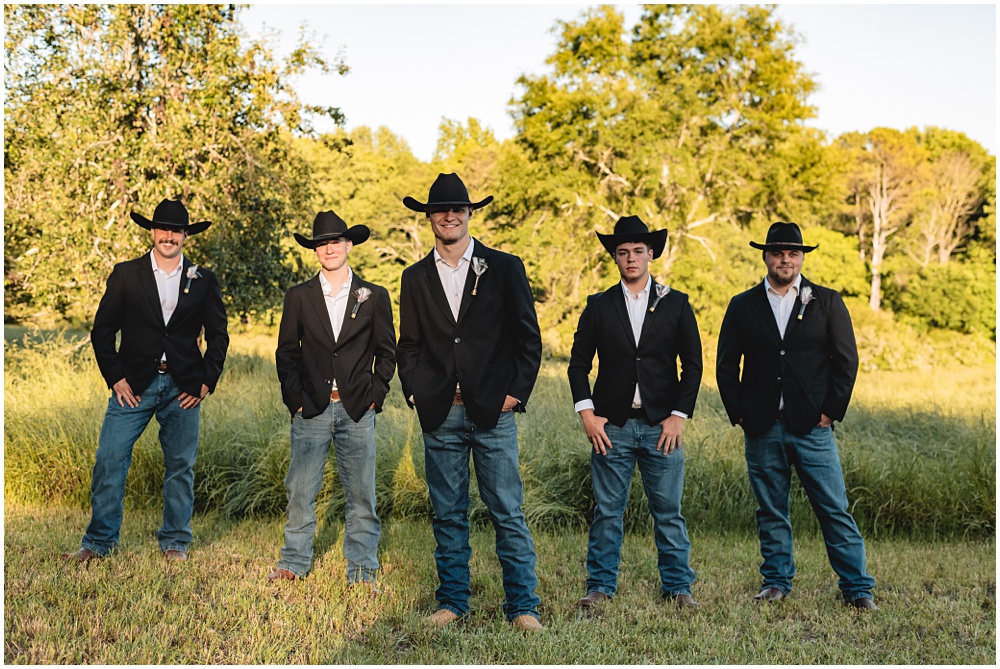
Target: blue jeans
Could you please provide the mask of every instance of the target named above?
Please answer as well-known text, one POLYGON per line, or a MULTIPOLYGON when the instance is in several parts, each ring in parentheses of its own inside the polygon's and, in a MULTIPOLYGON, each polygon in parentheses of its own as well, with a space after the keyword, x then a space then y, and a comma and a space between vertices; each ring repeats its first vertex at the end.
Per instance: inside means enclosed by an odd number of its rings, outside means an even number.
POLYGON ((831 428, 814 427, 808 435, 799 437, 793 434, 777 421, 768 432, 758 437, 745 437, 745 450, 749 479, 759 506, 756 516, 763 563, 760 568, 764 587, 775 587, 786 593, 790 592, 795 574, 792 528, 790 520, 790 491, 791 471, 794 466, 820 524, 831 566, 839 576, 839 587, 846 602, 862 597, 870 597, 876 581, 867 573, 864 541, 852 516, 848 511, 848 500, 836 443, 831 428))
POLYGON ((613 446, 605 455, 591 452, 591 473, 595 496, 595 512, 589 535, 587 593, 597 591, 613 597, 616 593, 623 536, 623 515, 626 509, 633 473, 638 464, 654 525, 654 538, 657 549, 662 594, 667 597, 690 593, 696 575, 689 565, 690 544, 681 510, 684 469, 684 455, 680 446, 666 456, 655 449, 662 430, 659 424, 651 425, 646 420, 628 419, 622 428, 607 422, 604 429, 613 446))
POLYGON ((525 613, 538 618, 537 606, 541 602, 535 593, 537 582, 535 571, 536 558, 533 541, 522 510, 523 493, 518 464, 517 426, 512 412, 503 412, 494 428, 484 429, 472 423, 463 406, 453 406, 443 424, 432 432, 424 432, 426 478, 434 513, 432 524, 437 546, 435 553, 439 584, 435 594, 439 607, 461 616, 468 615, 471 591, 469 562, 471 555, 468 514, 470 477, 469 462, 471 453, 481 497, 489 513, 496 535, 496 550, 502 569, 505 595, 504 611, 509 621, 525 613))
POLYGON ((366 581, 375 582, 378 567, 377 551, 381 527, 376 513, 375 468, 375 410, 370 408, 357 423, 352 420, 340 402, 331 402, 323 414, 306 420, 299 411, 293 418, 291 429, 291 460, 285 481, 288 503, 288 519, 284 529, 285 542, 278 565, 300 576, 306 575, 311 569, 314 533, 316 525, 315 500, 322 486, 324 469, 332 438, 334 445, 336 462, 346 501, 343 554, 347 561, 347 578, 349 582, 366 581))
POLYGON ((190 524, 194 503, 194 466, 198 448, 200 405, 189 409, 181 409, 178 398, 181 392, 169 374, 156 374, 148 387, 139 393, 140 401, 136 407, 120 406, 113 391, 102 424, 93 472, 91 500, 92 516, 81 545, 100 555, 107 555, 116 548, 120 537, 126 476, 131 463, 134 445, 154 415, 160 425, 159 439, 163 453, 165 470, 163 486, 164 505, 162 526, 157 535, 160 550, 186 550, 193 537, 190 524))

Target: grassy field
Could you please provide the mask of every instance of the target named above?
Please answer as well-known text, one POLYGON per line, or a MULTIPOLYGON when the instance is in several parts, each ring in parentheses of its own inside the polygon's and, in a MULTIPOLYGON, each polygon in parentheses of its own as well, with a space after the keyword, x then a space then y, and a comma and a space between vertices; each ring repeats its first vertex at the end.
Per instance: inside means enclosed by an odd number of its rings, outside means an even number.
MULTIPOLYGON (((906 535, 924 538, 989 537, 995 532, 996 484, 996 368, 956 368, 926 372, 862 374, 848 416, 836 431, 853 512, 867 536, 906 535)), ((61 504, 83 509, 88 507, 91 469, 108 392, 98 372, 89 346, 79 347, 65 338, 5 346, 5 498, 29 504, 61 504)), ((235 336, 218 390, 203 403, 201 440, 196 472, 196 509, 233 517, 281 515, 285 507, 284 479, 289 459, 289 416, 281 402, 273 360, 274 334, 235 336)), ((586 528, 592 503, 588 445, 574 413, 563 361, 546 361, 525 415, 518 417, 526 513, 533 528, 586 528)), ((714 371, 708 368, 694 417, 685 428, 686 473, 684 497, 685 513, 691 526, 717 530, 752 531, 754 503, 746 475, 741 431, 729 425, 714 383, 714 371)), ((422 439, 415 413, 407 408, 396 379, 376 429, 379 512, 384 516, 428 519, 431 511, 424 481, 422 439)), ((152 428, 138 441, 127 485, 127 505, 155 509, 160 503, 163 457, 152 428)), ((635 484, 626 515, 627 528, 649 529, 643 486, 635 484)), ((343 498, 333 464, 319 499, 320 508, 342 509, 343 498)), ((792 514, 798 528, 816 530, 813 514, 800 488, 794 487, 792 514)), ((473 517, 485 521, 485 510, 474 494, 473 517)))
POLYGON ((76 337, 7 336, 4 387, 5 661, 13 663, 656 663, 993 664, 995 659, 996 377, 994 367, 861 374, 848 418, 836 431, 852 506, 868 542, 869 569, 877 580, 876 598, 883 612, 861 617, 842 605, 809 504, 796 484, 793 499, 798 574, 795 591, 787 602, 760 611, 747 603, 760 586, 752 497, 746 477, 741 434, 726 421, 709 368, 695 415, 685 429, 686 473, 684 502, 702 611, 690 616, 665 607, 658 599, 656 560, 642 485, 632 487, 619 597, 600 617, 584 618, 573 606, 584 593, 586 528, 591 502, 588 447, 573 411, 562 361, 546 361, 526 415, 518 417, 526 514, 536 539, 544 635, 528 638, 505 625, 501 583, 484 507, 473 494, 473 619, 459 628, 433 632, 419 622, 434 609, 435 573, 420 431, 395 382, 385 410, 378 418, 377 492, 384 525, 382 594, 373 599, 363 591, 345 589, 341 554, 343 497, 332 462, 317 506, 321 521, 313 576, 298 583, 269 584, 264 577, 277 561, 285 502, 283 480, 288 462, 288 414, 281 405, 273 361, 274 333, 235 336, 219 391, 205 401, 196 480, 195 541, 188 564, 164 563, 156 548, 163 461, 153 428, 137 444, 127 487, 123 541, 117 557, 81 567, 63 564, 58 553, 77 548, 89 515, 90 472, 107 393, 88 345, 79 346, 76 337))
POLYGON ((340 546, 343 521, 331 517, 319 528, 315 569, 305 581, 270 584, 265 576, 274 565, 281 542, 281 519, 228 521, 215 514, 198 515, 193 523, 198 542, 187 564, 167 563, 157 552, 155 537, 159 515, 149 511, 127 513, 119 555, 87 566, 64 565, 58 552, 77 546, 88 516, 83 511, 7 505, 5 511, 5 661, 9 663, 326 664, 400 663, 649 664, 757 663, 824 664, 993 664, 996 655, 995 546, 993 541, 917 542, 899 539, 869 540, 869 569, 880 582, 876 593, 882 612, 862 616, 842 605, 820 538, 814 535, 797 537, 797 587, 788 600, 760 610, 748 603, 758 586, 756 540, 751 534, 692 531, 692 564, 699 576, 693 592, 704 608, 693 615, 667 607, 659 601, 655 552, 650 535, 626 535, 619 595, 600 617, 586 618, 574 609, 585 579, 585 534, 581 531, 535 532, 544 634, 529 637, 508 627, 500 607, 503 595, 491 530, 477 529, 473 536, 473 617, 461 627, 437 631, 424 628, 420 619, 434 610, 433 538, 427 521, 386 522, 380 549, 384 572, 379 597, 346 586, 340 546))

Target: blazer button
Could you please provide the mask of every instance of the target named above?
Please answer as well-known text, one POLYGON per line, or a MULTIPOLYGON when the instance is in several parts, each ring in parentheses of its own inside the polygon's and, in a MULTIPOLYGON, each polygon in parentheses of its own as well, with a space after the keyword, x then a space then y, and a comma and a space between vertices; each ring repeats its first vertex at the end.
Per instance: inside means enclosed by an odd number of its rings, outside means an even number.
POLYGON ((642 360, 641 356, 637 356, 636 359, 637 362, 642 360))
POLYGON ((456 344, 460 344, 461 342, 461 338, 457 337, 454 339, 454 343, 456 344))
POLYGON ((780 350, 780 355, 784 356, 785 354, 785 350, 780 350))
POLYGON ((327 379, 325 379, 324 382, 326 384, 331 384, 331 380, 327 379))
POLYGON ((338 354, 335 351, 333 354, 332 352, 332 357, 335 358, 336 358, 338 354))
POLYGON ((777 381, 781 382, 779 381, 781 381, 781 377, 779 377, 781 376, 777 377, 777 381))

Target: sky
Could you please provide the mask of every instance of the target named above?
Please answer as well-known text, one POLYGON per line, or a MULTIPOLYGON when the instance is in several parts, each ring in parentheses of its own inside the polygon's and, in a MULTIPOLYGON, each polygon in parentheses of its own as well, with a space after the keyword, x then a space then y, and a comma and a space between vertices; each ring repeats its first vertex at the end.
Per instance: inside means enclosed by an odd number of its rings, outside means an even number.
MULTIPOLYGON (((278 55, 287 54, 297 41, 302 25, 328 57, 341 52, 351 71, 345 76, 306 73, 292 82, 303 103, 340 107, 348 128, 384 126, 405 139, 419 160, 430 160, 436 147, 438 127, 443 118, 463 122, 474 116, 501 140, 515 134, 507 103, 521 92, 515 81, 523 74, 540 75, 550 70, 544 60, 554 52, 557 38, 552 29, 558 20, 577 20, 590 4, 310 5, 255 4, 242 13, 241 20, 251 38, 266 36, 278 55)), ((807 122, 835 136, 848 131, 865 131, 881 126, 898 128, 937 126, 964 132, 996 155, 997 135, 996 92, 996 5, 834 5, 782 4, 777 12, 802 39, 794 55, 817 80, 820 88, 808 101, 817 108, 817 117, 807 122)), ((641 14, 640 5, 618 5, 629 28, 641 14)), ((318 131, 333 130, 332 122, 321 120, 315 124, 318 131)))

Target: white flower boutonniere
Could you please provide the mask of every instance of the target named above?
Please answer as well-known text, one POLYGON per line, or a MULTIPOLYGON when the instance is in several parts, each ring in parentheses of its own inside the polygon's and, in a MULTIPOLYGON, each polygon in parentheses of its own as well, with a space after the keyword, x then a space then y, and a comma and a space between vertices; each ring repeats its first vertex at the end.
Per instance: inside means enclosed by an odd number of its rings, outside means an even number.
POLYGON ((369 298, 371 294, 371 290, 366 287, 362 287, 354 292, 357 301, 351 313, 351 318, 355 319, 361 304, 369 298))
POLYGON ((199 269, 197 265, 192 265, 187 269, 186 276, 187 280, 183 291, 186 295, 189 293, 192 280, 198 278, 202 278, 198 270, 199 269))
POLYGON ((650 306, 649 311, 651 314, 654 311, 659 301, 670 292, 671 289, 669 285, 655 284, 656 297, 652 305, 650 306))
POLYGON ((479 278, 488 270, 488 262, 483 258, 477 257, 472 257, 472 268, 476 276, 475 284, 472 291, 472 295, 475 296, 477 292, 479 278))
POLYGON ((798 320, 802 320, 806 306, 810 302, 814 299, 812 288, 807 285, 802 288, 800 296, 801 305, 797 317, 798 320))

